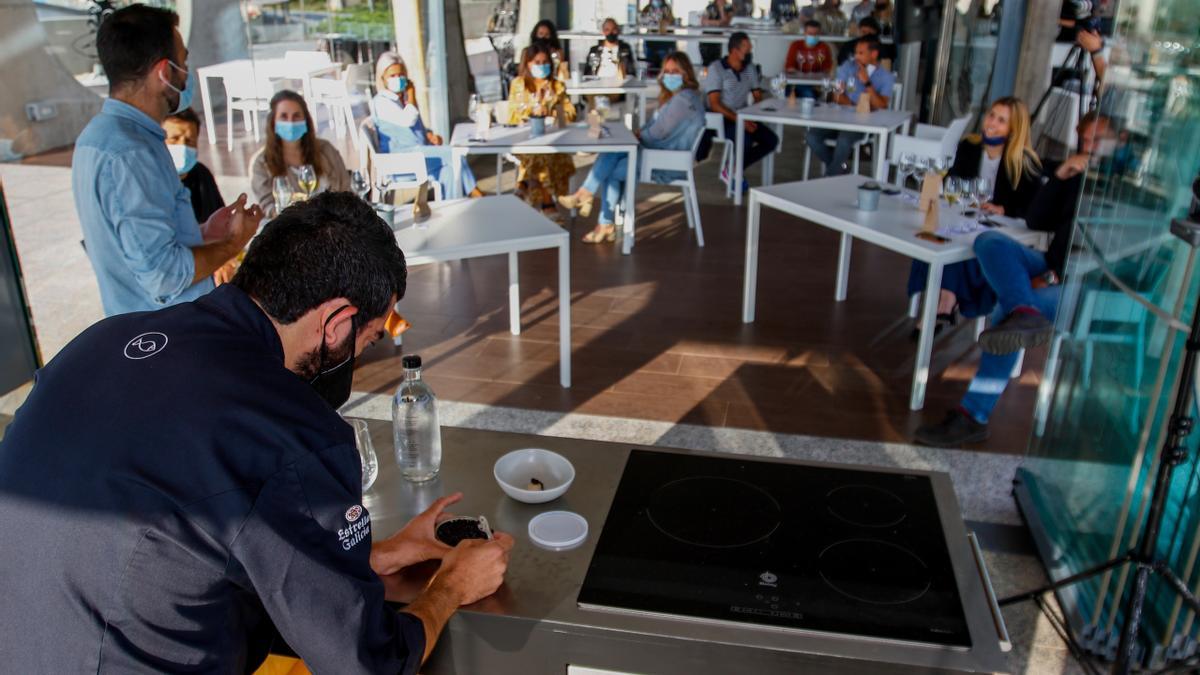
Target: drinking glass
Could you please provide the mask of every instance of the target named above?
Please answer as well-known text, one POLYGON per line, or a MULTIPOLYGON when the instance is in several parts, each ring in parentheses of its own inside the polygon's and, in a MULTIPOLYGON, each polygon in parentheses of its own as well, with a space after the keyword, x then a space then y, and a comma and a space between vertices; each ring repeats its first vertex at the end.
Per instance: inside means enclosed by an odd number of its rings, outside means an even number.
POLYGON ((599 74, 600 56, 598 53, 591 53, 588 57, 589 72, 594 76, 599 74))
POLYGON ((318 185, 318 179, 315 171, 312 165, 308 164, 302 164, 293 168, 297 179, 297 183, 305 195, 305 199, 309 199, 316 190, 318 185))
POLYGON ((370 190, 370 185, 366 175, 362 170, 354 170, 351 174, 351 185, 352 189, 359 197, 365 201, 370 190))
POLYGON ((376 197, 379 202, 384 203, 392 181, 392 176, 380 173, 382 174, 377 176, 374 185, 376 189, 376 197))
POLYGON ((827 103, 831 101, 831 97, 834 87, 832 78, 826 76, 821 79, 821 88, 823 99, 827 103))
POLYGON ((956 176, 950 176, 944 179, 943 188, 943 193, 948 204, 952 206, 957 206, 960 213, 962 213, 961 204, 959 198, 963 193, 962 179, 956 176))
POLYGON ((293 190, 288 176, 276 176, 273 180, 272 191, 275 202, 276 215, 290 205, 292 200, 293 190))
POLYGON ((973 195, 976 209, 981 209, 982 204, 989 200, 991 196, 991 186, 988 178, 978 177, 972 181, 972 195, 973 195))
POLYGON ((900 188, 906 188, 907 180, 913 173, 916 158, 914 153, 903 153, 900 158, 899 168, 900 188))
POLYGON ((846 83, 839 78, 833 80, 833 88, 835 95, 839 96, 845 93, 846 87, 846 83))
POLYGON ((354 429, 356 440, 356 444, 362 467, 362 490, 366 491, 372 486, 378 475, 378 461, 367 422, 361 419, 353 418, 344 418, 354 429))
POLYGON ((858 86, 857 77, 851 77, 847 79, 845 84, 847 97, 850 97, 857 90, 858 86))
POLYGON ((944 157, 936 157, 930 159, 929 168, 940 176, 945 177, 948 173, 950 166, 949 159, 944 157))

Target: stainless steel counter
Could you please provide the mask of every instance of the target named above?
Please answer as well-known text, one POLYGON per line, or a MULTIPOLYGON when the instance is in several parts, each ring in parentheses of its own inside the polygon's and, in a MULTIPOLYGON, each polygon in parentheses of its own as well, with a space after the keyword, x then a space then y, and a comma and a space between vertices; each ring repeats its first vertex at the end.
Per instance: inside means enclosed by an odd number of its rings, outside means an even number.
POLYGON ((370 426, 380 462, 379 478, 363 499, 372 516, 373 537, 387 537, 441 495, 462 490, 465 498, 451 510, 458 515, 485 515, 494 528, 511 533, 516 540, 505 585, 495 595, 457 613, 423 672, 432 674, 486 675, 564 673, 567 665, 662 675, 716 673, 795 673, 809 668, 822 673, 925 673, 945 671, 1001 672, 1006 666, 983 583, 977 569, 948 476, 931 471, 945 532, 953 561, 974 646, 968 651, 954 651, 907 643, 895 643, 745 625, 724 625, 681 619, 635 616, 579 609, 576 599, 631 446, 621 444, 443 427, 443 464, 440 478, 419 486, 403 481, 395 464, 390 423, 371 421, 370 426), (578 476, 566 495, 545 505, 524 505, 502 494, 492 475, 493 464, 503 453, 522 447, 543 447, 565 455, 574 465, 578 476), (531 543, 526 528, 531 517, 549 510, 571 510, 587 518, 590 536, 581 547, 563 553, 544 550, 531 543))

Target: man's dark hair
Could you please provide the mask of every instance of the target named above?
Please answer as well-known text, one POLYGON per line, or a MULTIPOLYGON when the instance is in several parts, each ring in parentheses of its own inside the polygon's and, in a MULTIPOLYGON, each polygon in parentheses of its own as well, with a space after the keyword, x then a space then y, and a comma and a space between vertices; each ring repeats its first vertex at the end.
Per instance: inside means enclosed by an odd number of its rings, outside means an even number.
POLYGON ((178 112, 170 114, 164 119, 169 120, 176 120, 194 125, 198 131, 201 127, 201 120, 195 111, 190 108, 186 108, 178 112))
POLYGON ((231 283, 255 299, 272 319, 283 324, 290 324, 312 309, 331 299, 344 297, 359 309, 358 326, 384 315, 391 307, 391 296, 404 297, 407 271, 404 255, 396 243, 394 233, 366 202, 350 192, 327 192, 284 209, 253 240, 243 262, 231 283))
POLYGON ((731 34, 728 41, 728 50, 731 51, 740 47, 745 41, 749 40, 748 34, 742 31, 738 31, 731 34))
POLYGON ((860 20, 858 25, 860 31, 865 28, 872 29, 875 35, 880 34, 881 30, 880 24, 878 22, 873 16, 867 16, 860 20))
POLYGON ((818 21, 809 19, 804 23, 804 27, 807 28, 813 27, 819 30, 821 29, 821 25, 818 21))
POLYGON ((863 44, 867 45, 869 51, 872 51, 878 53, 881 51, 881 42, 878 37, 871 35, 868 35, 858 38, 858 44, 863 44))
POLYGON ((96 40, 96 47, 99 60, 110 83, 110 91, 115 91, 127 84, 142 79, 156 63, 163 59, 175 59, 174 30, 180 20, 174 11, 138 4, 134 4, 114 12, 100 24, 96 40))

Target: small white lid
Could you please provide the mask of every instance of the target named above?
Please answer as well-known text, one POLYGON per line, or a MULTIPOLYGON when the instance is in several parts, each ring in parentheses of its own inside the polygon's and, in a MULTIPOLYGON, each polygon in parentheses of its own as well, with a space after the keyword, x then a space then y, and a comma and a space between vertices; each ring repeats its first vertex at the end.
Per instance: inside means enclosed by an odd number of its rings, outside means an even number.
POLYGON ((531 519, 528 528, 529 536, 536 545, 545 548, 558 551, 570 549, 579 545, 587 538, 588 530, 588 523, 583 517, 575 513, 566 511, 550 511, 538 515, 531 519))

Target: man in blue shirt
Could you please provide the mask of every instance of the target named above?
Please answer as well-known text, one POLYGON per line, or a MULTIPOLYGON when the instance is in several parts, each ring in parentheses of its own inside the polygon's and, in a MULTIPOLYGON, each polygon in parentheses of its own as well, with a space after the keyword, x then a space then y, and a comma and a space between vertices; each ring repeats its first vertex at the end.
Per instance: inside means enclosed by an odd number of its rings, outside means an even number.
POLYGON ((0 440, 0 671, 7 673, 250 673, 273 651, 295 651, 315 673, 415 673, 456 608, 488 596, 501 585, 513 539, 505 533, 448 547, 434 538, 435 521, 459 496, 444 497, 389 539, 372 538, 371 515, 362 505, 361 466, 353 430, 336 412, 350 395, 355 357, 383 335, 385 318, 406 289, 406 263, 391 230, 363 200, 348 192, 330 192, 284 210, 256 237, 234 279, 194 302, 107 318, 84 331, 38 372, 33 390, 0 440), (424 561, 441 561, 436 575, 417 598, 389 598, 382 578, 424 561), (385 599, 411 600, 402 612, 387 606, 385 599))
POLYGON ((97 34, 97 54, 110 82, 110 97, 76 142, 72 168, 73 193, 88 255, 96 274, 106 315, 154 309, 197 298, 213 289, 213 274, 240 252, 255 231, 262 216, 259 206, 246 207, 245 194, 231 205, 216 212, 203 226, 197 223, 187 190, 182 184, 164 142, 165 134, 161 125, 167 115, 190 106, 195 77, 186 67, 187 52, 177 27, 178 17, 171 11, 134 4, 107 17, 97 34))
MULTIPOLYGON (((881 44, 876 36, 866 36, 858 40, 853 58, 839 66, 835 76, 837 80, 846 85, 845 92, 837 95, 836 102, 843 105, 857 105, 860 97, 864 95, 869 96, 871 110, 886 109, 889 105, 895 79, 894 74, 879 65, 881 44)), ((854 145, 864 137, 862 133, 813 128, 808 131, 806 139, 814 154, 824 163, 826 176, 842 175, 848 171, 846 164, 854 149, 854 145), (831 149, 825 142, 836 138, 836 146, 831 149)))

